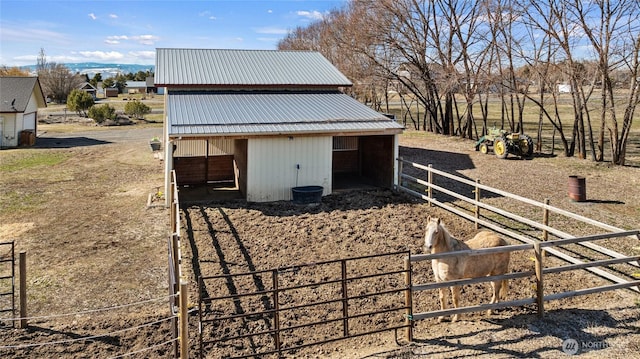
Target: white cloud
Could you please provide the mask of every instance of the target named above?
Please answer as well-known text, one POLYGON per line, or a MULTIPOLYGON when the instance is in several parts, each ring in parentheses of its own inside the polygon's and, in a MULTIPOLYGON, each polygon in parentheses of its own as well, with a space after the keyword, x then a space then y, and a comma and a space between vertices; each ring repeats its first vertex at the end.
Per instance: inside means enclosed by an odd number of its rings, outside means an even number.
POLYGON ((100 51, 80 51, 79 54, 86 58, 99 61, 109 61, 120 60, 126 57, 122 53, 115 51, 108 52, 100 51))
POLYGON ((306 18, 313 20, 321 20, 324 18, 324 14, 320 12, 315 10, 313 11, 307 11, 301 10, 296 12, 297 15, 306 18))
POLYGON ((128 55, 137 59, 150 59, 155 60, 156 55, 155 51, 132 51, 128 53, 128 55))
POLYGON ((272 12, 273 14, 273 10, 269 9, 268 8, 267 13, 271 14, 272 12))
POLYGON ((275 43, 280 40, 279 38, 263 37, 258 37, 257 40, 261 42, 275 43))
POLYGON ((135 36, 119 35, 113 35, 108 37, 103 41, 108 44, 113 45, 119 44, 125 41, 134 41, 140 44, 145 45, 154 45, 157 40, 158 42, 159 37, 152 35, 139 35, 135 36))
POLYGON ((129 39, 136 41, 141 44, 144 45, 151 45, 155 44, 155 42, 159 40, 159 37, 158 37, 154 35, 139 35, 137 36, 133 36, 129 39))
POLYGON ((261 27, 263 28, 259 28, 255 29, 255 32, 260 34, 279 35, 285 35, 289 33, 289 30, 283 28, 271 27, 261 27))
MULTIPOLYGON (((54 55, 46 54, 46 59, 48 63, 66 63, 82 61, 85 59, 77 56, 73 56, 73 52, 71 55, 54 55)), ((37 61, 38 55, 23 55, 21 56, 12 57, 15 61, 27 64, 35 64, 37 61)))
POLYGON ((122 40, 128 40, 128 36, 124 35, 120 35, 122 36, 108 36, 105 40, 104 42, 107 44, 112 45, 120 44, 122 40))
POLYGON ((109 17, 113 19, 119 18, 118 17, 118 15, 114 14, 109 14, 109 17))
POLYGON ((96 20, 97 18, 95 14, 93 13, 89 13, 88 15, 92 20, 96 20))
POLYGON ((23 42, 36 42, 65 44, 70 41, 66 34, 44 29, 42 27, 32 26, 13 27, 9 26, 2 26, 2 41, 23 42))
POLYGON ((208 11, 203 11, 198 14, 199 17, 206 17, 210 20, 217 20, 217 17, 213 15, 210 11, 206 10, 208 11))
POLYGON ((12 58, 14 60, 19 62, 36 63, 38 58, 38 55, 23 55, 19 56, 16 56, 12 58))

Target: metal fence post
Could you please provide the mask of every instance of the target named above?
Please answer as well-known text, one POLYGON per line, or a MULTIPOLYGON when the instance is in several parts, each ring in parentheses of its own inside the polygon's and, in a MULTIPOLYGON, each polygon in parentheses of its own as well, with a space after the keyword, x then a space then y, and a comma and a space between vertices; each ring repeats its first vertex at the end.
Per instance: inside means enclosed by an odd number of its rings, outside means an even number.
POLYGON ((346 260, 342 259, 341 262, 341 280, 342 290, 343 312, 343 331, 344 337, 349 337, 348 312, 348 298, 347 279, 346 281, 347 273, 346 260))
POLYGON ((407 325, 406 332, 406 337, 409 342, 413 342, 413 332, 412 303, 412 290, 411 265, 411 261, 410 256, 405 258, 404 264, 405 276, 404 275, 406 289, 405 292, 405 304, 406 308, 405 315, 405 325, 407 325))
POLYGON ((279 305, 279 288, 278 269, 274 269, 272 272, 273 301, 274 303, 274 332, 275 330, 274 337, 275 347, 277 351, 279 356, 281 356, 280 326, 279 305))
POLYGON ((21 251, 19 254, 19 278, 20 288, 19 293, 20 311, 20 328, 26 328, 28 324, 27 319, 27 276, 26 255, 26 251, 21 251))

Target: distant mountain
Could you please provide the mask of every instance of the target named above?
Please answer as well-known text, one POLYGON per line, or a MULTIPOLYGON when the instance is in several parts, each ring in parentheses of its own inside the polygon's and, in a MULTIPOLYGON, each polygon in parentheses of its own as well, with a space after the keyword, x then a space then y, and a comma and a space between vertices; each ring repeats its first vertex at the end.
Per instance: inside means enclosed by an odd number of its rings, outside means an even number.
MULTIPOLYGON (((91 78, 97 73, 101 73, 102 78, 105 79, 110 77, 114 77, 119 74, 136 73, 140 71, 148 71, 155 72, 155 65, 125 64, 121 64, 111 63, 107 64, 103 63, 87 62, 80 63, 63 63, 71 71, 75 73, 86 74, 91 78)), ((29 65, 25 66, 20 67, 35 74, 36 65, 29 65)))

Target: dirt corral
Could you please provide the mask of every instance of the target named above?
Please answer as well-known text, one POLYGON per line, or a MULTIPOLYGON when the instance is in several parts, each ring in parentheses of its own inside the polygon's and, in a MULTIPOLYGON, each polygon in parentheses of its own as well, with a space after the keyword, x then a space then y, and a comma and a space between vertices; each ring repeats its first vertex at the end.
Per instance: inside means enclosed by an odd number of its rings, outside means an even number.
MULTIPOLYGON (((448 212, 407 196, 385 190, 363 190, 333 194, 322 199, 322 204, 303 206, 287 202, 248 204, 242 201, 190 205, 183 210, 183 225, 190 230, 185 235, 184 267, 191 277, 243 273, 339 259, 408 250, 413 254, 422 253, 424 226, 428 215, 441 217, 448 228, 457 238, 469 239, 476 233, 471 223, 448 212)), ((570 339, 578 340, 583 355, 589 357, 618 357, 637 352, 640 348, 638 295, 627 290, 609 292, 548 302, 544 319, 537 318, 535 306, 502 309, 488 319, 483 313, 465 314, 460 322, 437 323, 434 318, 416 322, 414 344, 403 347, 396 346, 393 330, 301 349, 286 353, 290 357, 361 358, 488 356, 495 357, 555 357, 563 355, 563 341, 570 339)), ((639 210, 637 198, 624 197, 625 185, 607 190, 598 184, 589 192, 590 198, 611 198, 579 204, 566 200, 566 177, 553 163, 558 159, 537 157, 534 161, 505 161, 467 151, 465 142, 449 144, 450 151, 437 151, 429 147, 438 145, 435 138, 429 138, 429 142, 407 140, 401 151, 403 157, 468 177, 489 175, 482 182, 534 199, 551 198, 557 207, 576 208, 578 213, 626 228, 638 228, 638 219, 633 216, 639 210), (610 211, 632 215, 614 223, 609 222, 610 211), (499 166, 510 166, 510 170, 497 170, 499 166), (529 184, 523 187, 517 181, 529 184)), ((249 333, 271 330, 272 315, 257 315, 253 317, 203 326, 204 342, 249 333)), ((264 336, 204 345, 207 357, 241 356, 273 350, 272 336, 264 336)), ((273 303, 267 295, 258 298, 235 297, 211 304, 203 312, 207 318, 273 310, 273 303)), ((268 291, 271 287, 269 276, 256 275, 243 278, 237 277, 205 286, 207 297, 232 296, 240 293, 268 291)), ((342 323, 334 321, 284 335, 282 347, 297 346, 342 336, 342 323)), ((605 281, 583 271, 546 276, 546 294, 604 285, 605 281)), ((281 319, 286 327, 340 318, 340 303, 307 308, 281 319)), ((405 319, 401 310, 368 317, 352 325, 351 334, 402 324, 405 319)), ((329 281, 339 276, 339 268, 314 267, 290 275, 288 286, 329 281)), ((400 294, 348 303, 360 313, 402 306, 405 300, 400 294)), ((289 305, 328 301, 339 288, 319 286, 283 300, 289 305)), ((380 271, 394 271, 402 267, 401 257, 357 263, 352 271, 359 274, 380 271)), ((464 286, 461 305, 474 305, 489 302, 488 283, 464 286)), ((529 298, 535 296, 535 280, 531 277, 510 281, 509 299, 529 298)), ((413 294, 415 313, 435 310, 439 307, 436 290, 413 294)), ((512 254, 510 270, 514 272, 533 271, 533 252, 527 251, 512 254)), ((389 284, 382 281, 354 281, 349 288, 350 295, 386 290, 389 284)), ((433 282, 429 261, 413 264, 413 284, 433 282)), ((591 183, 612 175, 604 168, 589 177, 591 183)), ((627 241, 615 249, 623 251, 637 251, 638 243, 632 244, 627 241)), ((563 228, 576 235, 589 233, 593 228, 563 228)), ((546 261, 547 266, 557 266, 564 263, 550 256, 546 261)), ((392 287, 401 285, 401 278, 391 276, 392 287)), ((580 171, 581 162, 568 170, 580 171)), ((558 218, 555 222, 561 227, 566 223, 558 218)), ((193 337, 192 349, 200 348, 193 337)), ((630 175, 638 169, 624 169, 630 175)), ((190 293, 198 292, 194 284, 190 293)))
MULTIPOLYGON (((18 250, 29 250, 30 316, 47 316, 123 305, 127 308, 30 321, 29 329, 0 328, 0 358, 107 358, 137 352, 133 357, 173 357, 166 300, 146 304, 146 299, 167 297, 167 211, 160 208, 145 209, 148 196, 162 186, 161 163, 151 157, 146 140, 37 151, 64 155, 65 161, 41 168, 2 172, 2 196, 25 198, 11 213, 3 212, 1 227, 16 240, 18 250), (26 214, 25 204, 36 209, 26 214)), ((261 270, 380 253, 408 250, 420 254, 427 215, 440 216, 454 236, 469 238, 475 231, 470 223, 417 200, 384 189, 332 194, 318 206, 299 206, 286 202, 259 204, 232 201, 183 206, 183 268, 190 281, 190 303, 198 304, 195 276, 261 270)), ((562 342, 572 338, 588 345, 583 357, 635 357, 640 350, 638 295, 625 289, 546 303, 546 318, 537 319, 534 306, 504 309, 488 319, 481 314, 466 314, 459 323, 425 320, 416 323, 414 345, 396 346, 393 330, 288 352, 288 357, 313 358, 385 358, 486 356, 491 357, 562 357, 562 342)), ((625 229, 640 229, 640 175, 638 167, 618 167, 540 154, 531 160, 502 160, 473 151, 473 142, 412 132, 401 135, 400 156, 536 200, 550 199, 552 205, 625 229), (588 202, 576 203, 567 198, 567 175, 586 176, 588 202)), ((605 282, 583 271, 565 275, 551 275, 545 284, 549 292, 599 285, 605 282)), ((264 349, 272 343, 266 339, 206 347, 209 358, 248 353, 264 349)), ((235 291, 269 288, 267 277, 254 277, 206 287, 210 297, 235 291)), ((283 337, 283 345, 298 345, 341 332, 340 322, 283 337)), ((284 272, 290 285, 296 281, 331 280, 338 268, 317 266, 284 272)), ((336 318, 338 307, 327 305, 285 314, 281 320, 286 326, 301 318, 309 321, 336 318)), ((227 310, 263 310, 271 304, 261 296, 258 300, 211 304, 208 316, 227 310)), ((301 304, 301 300, 323 300, 339 289, 332 287, 302 289, 299 296, 282 296, 283 305, 301 304)), ((389 308, 404 301, 400 294, 349 303, 354 311, 389 308)), ((394 311, 353 324, 353 331, 404 322, 403 311, 394 311)), ((354 273, 371 273, 400 267, 397 260, 350 263, 348 270, 354 273)), ((468 285, 462 293, 462 305, 488 302, 487 285, 468 285)), ((210 324, 203 326, 205 340, 236 334, 238 323, 217 326, 210 324)), ((486 201, 540 221, 539 213, 497 196, 486 201)), ((414 305, 417 313, 438 308, 436 294, 432 291, 415 294, 414 305)), ((532 279, 511 281, 509 300, 533 295, 532 279)), ((550 224, 576 235, 595 231, 554 215, 550 224)), ((511 271, 524 271, 532 269, 531 253, 519 252, 512 256, 511 271)), ((640 255, 638 241, 626 240, 606 244, 628 255, 640 255)), ((428 261, 414 265, 414 284, 432 281, 428 261)), ((190 331, 191 356, 197 356, 198 341, 197 313, 192 311, 190 331)), ((371 280, 350 286, 350 293, 382 288, 382 284, 371 280)), ((255 316, 250 322, 256 329, 269 329, 264 316, 255 316)), ((402 287, 402 280, 394 276, 390 286, 402 287)), ((560 262, 549 256, 547 263, 554 266, 560 262)))

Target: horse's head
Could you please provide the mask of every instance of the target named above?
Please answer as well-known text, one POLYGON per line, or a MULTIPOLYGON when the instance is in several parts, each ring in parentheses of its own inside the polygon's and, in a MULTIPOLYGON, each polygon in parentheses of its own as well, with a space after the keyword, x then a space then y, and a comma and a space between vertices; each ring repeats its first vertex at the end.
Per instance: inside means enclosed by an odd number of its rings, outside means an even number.
POLYGON ((440 219, 433 217, 429 216, 427 220, 428 222, 426 229, 425 238, 425 250, 431 252, 434 247, 438 244, 439 240, 443 238, 443 230, 440 219))

